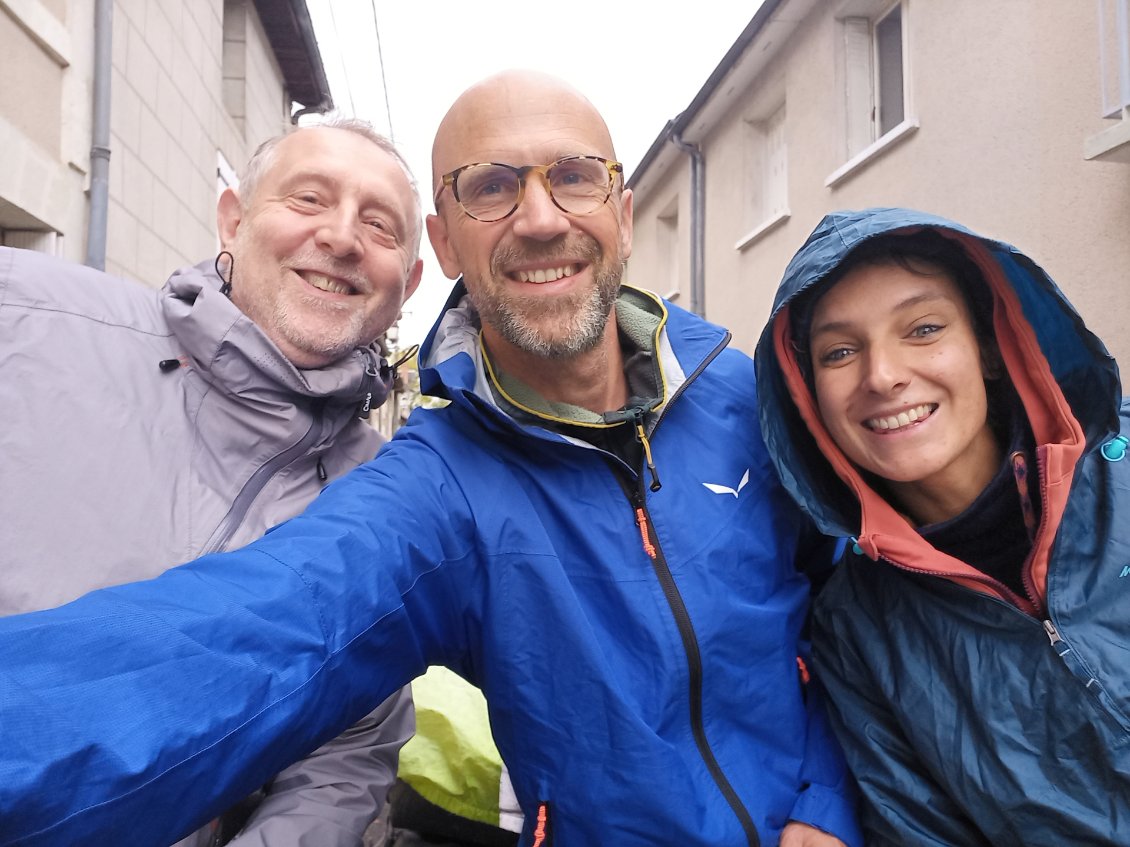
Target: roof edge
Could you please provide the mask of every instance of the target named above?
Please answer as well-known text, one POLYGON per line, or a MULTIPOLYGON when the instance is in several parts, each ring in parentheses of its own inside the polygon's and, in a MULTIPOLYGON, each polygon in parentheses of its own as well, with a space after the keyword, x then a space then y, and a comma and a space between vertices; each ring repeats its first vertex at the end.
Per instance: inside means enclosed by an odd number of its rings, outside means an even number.
POLYGON ((739 61, 776 12, 788 0, 764 0, 748 24, 732 45, 687 107, 667 123, 639 162, 627 184, 630 188, 638 184, 648 169, 658 158, 669 139, 686 129, 720 87, 724 79, 739 61))
POLYGON ((308 111, 327 111, 333 108, 333 100, 306 0, 251 0, 281 70, 290 98, 300 104, 308 111))

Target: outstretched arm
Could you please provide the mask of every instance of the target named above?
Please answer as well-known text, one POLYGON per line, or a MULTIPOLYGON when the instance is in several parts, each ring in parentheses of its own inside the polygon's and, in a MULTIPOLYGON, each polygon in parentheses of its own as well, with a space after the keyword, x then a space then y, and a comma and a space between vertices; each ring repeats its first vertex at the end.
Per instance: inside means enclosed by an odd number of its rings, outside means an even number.
POLYGON ((465 653, 465 626, 459 611, 466 600, 446 564, 457 558, 465 571, 472 566, 473 530, 450 524, 450 501, 459 489, 441 478, 446 469, 424 447, 366 465, 326 489, 305 514, 278 527, 248 547, 174 568, 155 580, 100 590, 59 609, 0 619, 0 844, 27 847, 77 843, 172 843, 356 721, 428 666, 465 653), (408 496, 406 483, 419 477, 436 481, 408 496))

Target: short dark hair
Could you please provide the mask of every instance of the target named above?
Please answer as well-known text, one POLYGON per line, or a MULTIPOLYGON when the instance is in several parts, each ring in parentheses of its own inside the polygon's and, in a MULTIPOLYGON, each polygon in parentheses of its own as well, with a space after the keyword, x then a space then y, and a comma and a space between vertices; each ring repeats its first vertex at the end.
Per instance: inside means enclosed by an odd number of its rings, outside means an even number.
POLYGON ((896 265, 916 275, 932 275, 935 271, 922 265, 927 263, 941 270, 956 283, 971 313, 974 331, 983 354, 994 353, 997 348, 993 320, 993 300, 991 291, 982 273, 960 244, 934 230, 923 229, 879 235, 866 240, 856 247, 822 279, 813 284, 789 305, 790 330, 798 363, 811 390, 812 372, 809 347, 812 318, 818 301, 849 273, 861 267, 896 265))
POLYGON ((884 234, 868 239, 854 249, 828 274, 795 299, 790 307, 789 316, 795 358, 810 392, 815 396, 815 384, 810 348, 811 323, 815 308, 821 297, 853 270, 863 267, 896 265, 916 275, 932 275, 937 272, 923 264, 939 269, 955 282, 971 314, 973 328, 986 378, 989 423, 999 441, 1004 442, 1015 409, 1020 408, 1020 401, 1003 364, 993 323, 993 294, 983 274, 962 246, 955 240, 929 228, 884 234))

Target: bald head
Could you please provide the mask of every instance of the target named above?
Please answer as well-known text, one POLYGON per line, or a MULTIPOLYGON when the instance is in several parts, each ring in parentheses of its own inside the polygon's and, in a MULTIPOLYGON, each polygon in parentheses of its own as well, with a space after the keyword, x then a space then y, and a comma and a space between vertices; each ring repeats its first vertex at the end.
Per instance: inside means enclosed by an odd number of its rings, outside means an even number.
POLYGON ((438 191, 442 175, 466 164, 491 161, 515 165, 550 162, 564 155, 591 154, 615 160, 615 151, 605 122, 591 102, 575 89, 556 77, 530 70, 508 70, 482 80, 465 91, 450 108, 437 130, 432 156, 433 196, 438 191), (519 147, 529 151, 522 160, 515 161, 515 152, 519 147))

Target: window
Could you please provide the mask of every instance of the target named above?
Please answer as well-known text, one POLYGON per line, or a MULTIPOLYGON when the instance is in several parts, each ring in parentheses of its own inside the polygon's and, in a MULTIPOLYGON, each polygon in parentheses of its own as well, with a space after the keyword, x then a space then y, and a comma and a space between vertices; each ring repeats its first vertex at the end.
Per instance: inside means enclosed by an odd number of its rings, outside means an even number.
POLYGON ((0 246, 5 246, 33 250, 53 255, 62 255, 63 236, 52 229, 48 224, 25 211, 17 205, 0 196, 0 246))
POLYGON ((839 42, 839 81, 842 85, 843 102, 842 123, 844 164, 826 178, 825 185, 832 188, 912 136, 918 127, 911 94, 910 55, 908 29, 908 0, 842 0, 837 11, 839 42))
POLYGON ((0 229, 0 245, 37 251, 53 255, 59 255, 62 239, 55 231, 0 229))
POLYGON ((1099 46, 1102 118, 1122 118, 1130 107, 1130 0, 1099 0, 1099 46))
POLYGON ((906 101, 904 59, 904 4, 900 1, 877 16, 850 16, 842 19, 844 42, 847 157, 851 158, 902 124, 906 116, 906 101))
POLYGON ((756 227, 787 210, 787 153, 785 133, 785 107, 781 104, 766 120, 748 121, 749 131, 748 154, 749 158, 747 195, 750 199, 750 223, 756 227))
POLYGON ((676 196, 668 205, 665 211, 657 217, 658 269, 658 277, 663 288, 661 292, 665 298, 671 301, 677 300, 680 292, 680 263, 678 213, 678 199, 676 196))
POLYGON ((1130 163, 1130 0, 1099 0, 1099 15, 1098 20, 1101 111, 1102 118, 1114 120, 1112 125, 1085 140, 1084 147, 1085 158, 1130 163))
POLYGON ((762 119, 750 118, 745 121, 748 127, 746 150, 747 159, 745 195, 748 199, 748 220, 751 228, 735 245, 736 249, 744 249, 789 218, 788 197, 788 173, 785 105, 781 104, 769 110, 768 116, 762 119))
POLYGON ((247 0, 224 0, 222 27, 222 98, 227 111, 242 132, 245 128, 247 109, 248 15, 247 0))

